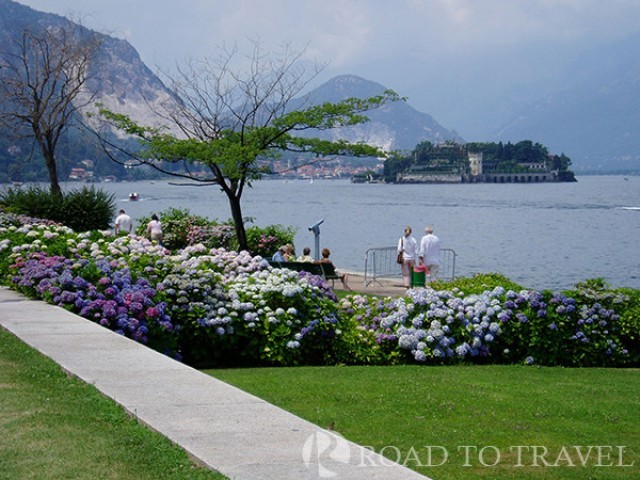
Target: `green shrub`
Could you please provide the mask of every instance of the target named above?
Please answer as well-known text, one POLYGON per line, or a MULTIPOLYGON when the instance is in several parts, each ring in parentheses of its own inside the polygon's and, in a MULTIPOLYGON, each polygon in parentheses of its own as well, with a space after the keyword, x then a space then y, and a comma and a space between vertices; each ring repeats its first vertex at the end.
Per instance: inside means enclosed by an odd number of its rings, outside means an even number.
POLYGON ((460 277, 448 282, 434 282, 433 288, 444 290, 452 290, 457 289, 468 294, 480 294, 487 290, 492 290, 497 287, 502 287, 508 290, 520 291, 523 287, 515 283, 503 275, 496 273, 488 273, 486 274, 477 274, 471 277, 460 277))
POLYGON ((62 198, 54 195, 48 190, 37 187, 32 187, 27 189, 10 189, 0 196, 0 203, 5 207, 7 211, 50 220, 62 223, 79 232, 92 230, 109 228, 110 224, 115 212, 114 196, 101 190, 85 187, 65 193, 62 198))
POLYGON ((280 246, 294 243, 296 229, 292 227, 286 227, 282 225, 271 225, 266 227, 262 227, 254 226, 247 229, 247 240, 249 249, 252 254, 261 256, 264 258, 270 258, 277 250, 280 246))
MULTIPOLYGON (((162 225, 164 236, 164 245, 168 248, 173 250, 200 243, 209 248, 223 248, 237 251, 238 247, 234 224, 230 221, 225 223, 220 223, 215 220, 210 220, 205 217, 192 214, 186 209, 170 208, 157 214, 162 225)), ((272 225, 265 227, 252 226, 246 229, 249 251, 254 255, 259 255, 265 258, 270 258, 279 246, 294 242, 296 228, 280 225, 272 225)), ((146 228, 151 217, 141 217, 138 222, 136 233, 142 236, 146 236, 146 228)))
POLYGON ((114 195, 94 188, 83 187, 82 189, 71 191, 65 194, 60 214, 60 218, 53 220, 59 220, 76 231, 81 232, 93 230, 108 229, 115 213, 114 195))
POLYGON ((31 187, 27 189, 13 188, 8 190, 0 195, 0 204, 4 207, 7 212, 22 214, 34 217, 58 221, 59 216, 55 213, 60 211, 62 203, 60 198, 51 194, 49 190, 38 187, 31 187))
MULTIPOLYGON (((204 217, 192 214, 186 209, 170 208, 157 214, 162 226, 164 239, 162 244, 171 250, 180 249, 193 244, 198 243, 203 240, 203 235, 192 235, 195 229, 203 233, 209 227, 216 225, 218 224, 204 217)), ((139 219, 136 234, 143 236, 147 236, 146 229, 151 217, 143 217, 139 219)), ((201 243, 207 243, 206 239, 201 243)), ((218 245, 207 245, 213 247, 218 245)))

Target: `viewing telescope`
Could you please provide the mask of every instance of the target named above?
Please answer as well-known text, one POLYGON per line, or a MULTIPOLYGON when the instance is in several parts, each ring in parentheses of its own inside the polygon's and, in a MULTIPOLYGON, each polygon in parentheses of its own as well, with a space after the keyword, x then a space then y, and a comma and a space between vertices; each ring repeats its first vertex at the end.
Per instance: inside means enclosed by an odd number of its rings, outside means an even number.
POLYGON ((320 234, 320 226, 324 221, 324 219, 321 219, 313 225, 308 227, 308 230, 313 232, 315 237, 315 259, 316 261, 320 260, 320 242, 319 238, 320 234))

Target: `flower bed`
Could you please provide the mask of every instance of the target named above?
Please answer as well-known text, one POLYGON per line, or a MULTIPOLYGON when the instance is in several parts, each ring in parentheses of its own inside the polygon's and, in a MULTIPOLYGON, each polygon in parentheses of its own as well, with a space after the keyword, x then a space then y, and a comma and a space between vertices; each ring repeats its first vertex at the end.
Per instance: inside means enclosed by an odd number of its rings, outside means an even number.
POLYGON ((583 283, 571 292, 541 292, 519 288, 509 284, 476 288, 485 278, 464 287, 438 291, 430 289, 410 290, 405 297, 391 300, 352 294, 340 300, 319 276, 268 267, 261 257, 196 244, 172 253, 139 236, 114 237, 98 232, 76 233, 66 227, 0 213, 0 263, 2 282, 28 295, 61 306, 128 337, 194 365, 389 364, 407 362, 442 364, 455 362, 502 363, 579 366, 611 366, 638 365, 639 357, 640 298, 637 291, 614 291, 598 280, 583 283))

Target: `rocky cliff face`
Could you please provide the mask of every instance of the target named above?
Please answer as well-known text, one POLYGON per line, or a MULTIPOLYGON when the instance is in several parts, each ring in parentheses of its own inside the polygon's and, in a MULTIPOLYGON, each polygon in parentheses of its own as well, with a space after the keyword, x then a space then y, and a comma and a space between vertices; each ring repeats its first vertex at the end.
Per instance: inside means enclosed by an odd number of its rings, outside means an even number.
MULTIPOLYGON (((398 101, 386 105, 378 109, 368 112, 369 122, 351 127, 346 127, 320 133, 322 137, 334 140, 341 139, 353 142, 363 141, 388 151, 396 149, 403 150, 412 150, 419 142, 428 141, 439 143, 448 140, 462 141, 461 137, 454 131, 444 127, 428 114, 417 111, 404 101, 398 101)), ((344 75, 333 78, 295 102, 293 108, 325 102, 337 102, 350 97, 366 98, 382 94, 387 88, 380 84, 352 75, 344 75)))
MULTIPOLYGON (((80 101, 84 102, 91 97, 90 105, 86 110, 96 113, 98 102, 111 111, 128 115, 139 124, 152 127, 164 126, 170 129, 171 125, 163 119, 162 113, 178 101, 174 95, 163 83, 142 61, 134 47, 125 41, 81 28, 83 32, 96 34, 101 41, 101 48, 92 65, 86 93, 80 101)), ((341 128, 326 132, 315 132, 311 135, 332 139, 342 139, 354 142, 366 142, 387 150, 400 149, 412 150, 420 141, 442 142, 446 140, 462 141, 455 131, 443 127, 429 115, 413 109, 407 102, 399 101, 368 113, 369 122, 357 126, 341 128)), ((11 46, 24 30, 38 26, 70 26, 72 22, 61 16, 39 12, 9 0, 0 0, 0 48, 11 46)), ((349 97, 366 98, 383 93, 387 88, 377 83, 354 76, 346 75, 333 78, 290 105, 293 109, 325 102, 337 102, 349 97)), ((90 124, 97 125, 96 116, 86 119, 90 124)))
MULTIPOLYGON (((96 102, 115 112, 127 114, 139 123, 144 125, 159 126, 165 123, 157 112, 162 112, 162 107, 176 101, 172 93, 162 82, 142 61, 135 48, 125 41, 79 27, 80 34, 95 34, 101 43, 99 52, 91 65, 85 93, 78 101, 84 104, 87 98, 92 98, 92 105, 84 110, 96 112, 96 102)), ((34 30, 38 28, 68 28, 73 26, 72 22, 61 16, 39 12, 9 0, 0 0, 0 48, 4 51, 10 51, 15 48, 25 30, 34 30)), ((95 124, 97 119, 93 118, 88 121, 95 124)))
POLYGON ((98 102, 111 111, 127 114, 139 124, 149 126, 168 126, 167 122, 162 117, 163 110, 177 101, 172 93, 162 82, 142 61, 137 51, 127 41, 104 36, 102 46, 98 56, 92 67, 91 79, 88 83, 88 88, 94 96, 94 102, 98 102))

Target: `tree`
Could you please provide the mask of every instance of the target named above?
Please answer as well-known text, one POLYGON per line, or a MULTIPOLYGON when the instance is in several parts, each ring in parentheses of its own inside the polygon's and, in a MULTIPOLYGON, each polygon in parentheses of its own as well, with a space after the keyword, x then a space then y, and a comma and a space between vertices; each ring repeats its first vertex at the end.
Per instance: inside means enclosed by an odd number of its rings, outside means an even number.
POLYGON ((63 133, 69 128, 76 114, 92 102, 92 96, 85 87, 90 63, 99 48, 100 43, 96 36, 79 26, 69 22, 68 24, 25 30, 20 38, 6 51, 0 53, 0 99, 3 106, 0 112, 0 122, 22 136, 32 137, 42 153, 49 177, 51 194, 62 196, 58 178, 56 158, 56 149, 63 133))
POLYGON ((246 187, 266 173, 265 160, 272 158, 282 151, 312 153, 319 157, 340 155, 361 156, 379 156, 383 154, 377 147, 340 141, 329 141, 300 135, 303 131, 324 130, 366 122, 365 112, 399 98, 394 92, 389 91, 367 99, 349 98, 339 102, 290 108, 293 101, 319 72, 317 68, 308 73, 300 53, 293 52, 286 46, 279 55, 265 55, 256 42, 245 69, 236 63, 236 50, 224 51, 217 60, 189 64, 167 78, 179 100, 162 113, 174 131, 138 125, 127 116, 102 109, 100 114, 119 129, 139 138, 142 143, 142 151, 133 153, 139 161, 171 175, 185 177, 195 181, 209 183, 219 186, 228 198, 239 247, 247 250, 247 241, 241 207, 241 198, 246 187), (179 172, 164 166, 166 162, 183 164, 184 170, 179 172), (206 176, 199 171, 199 167, 206 169, 206 176))

